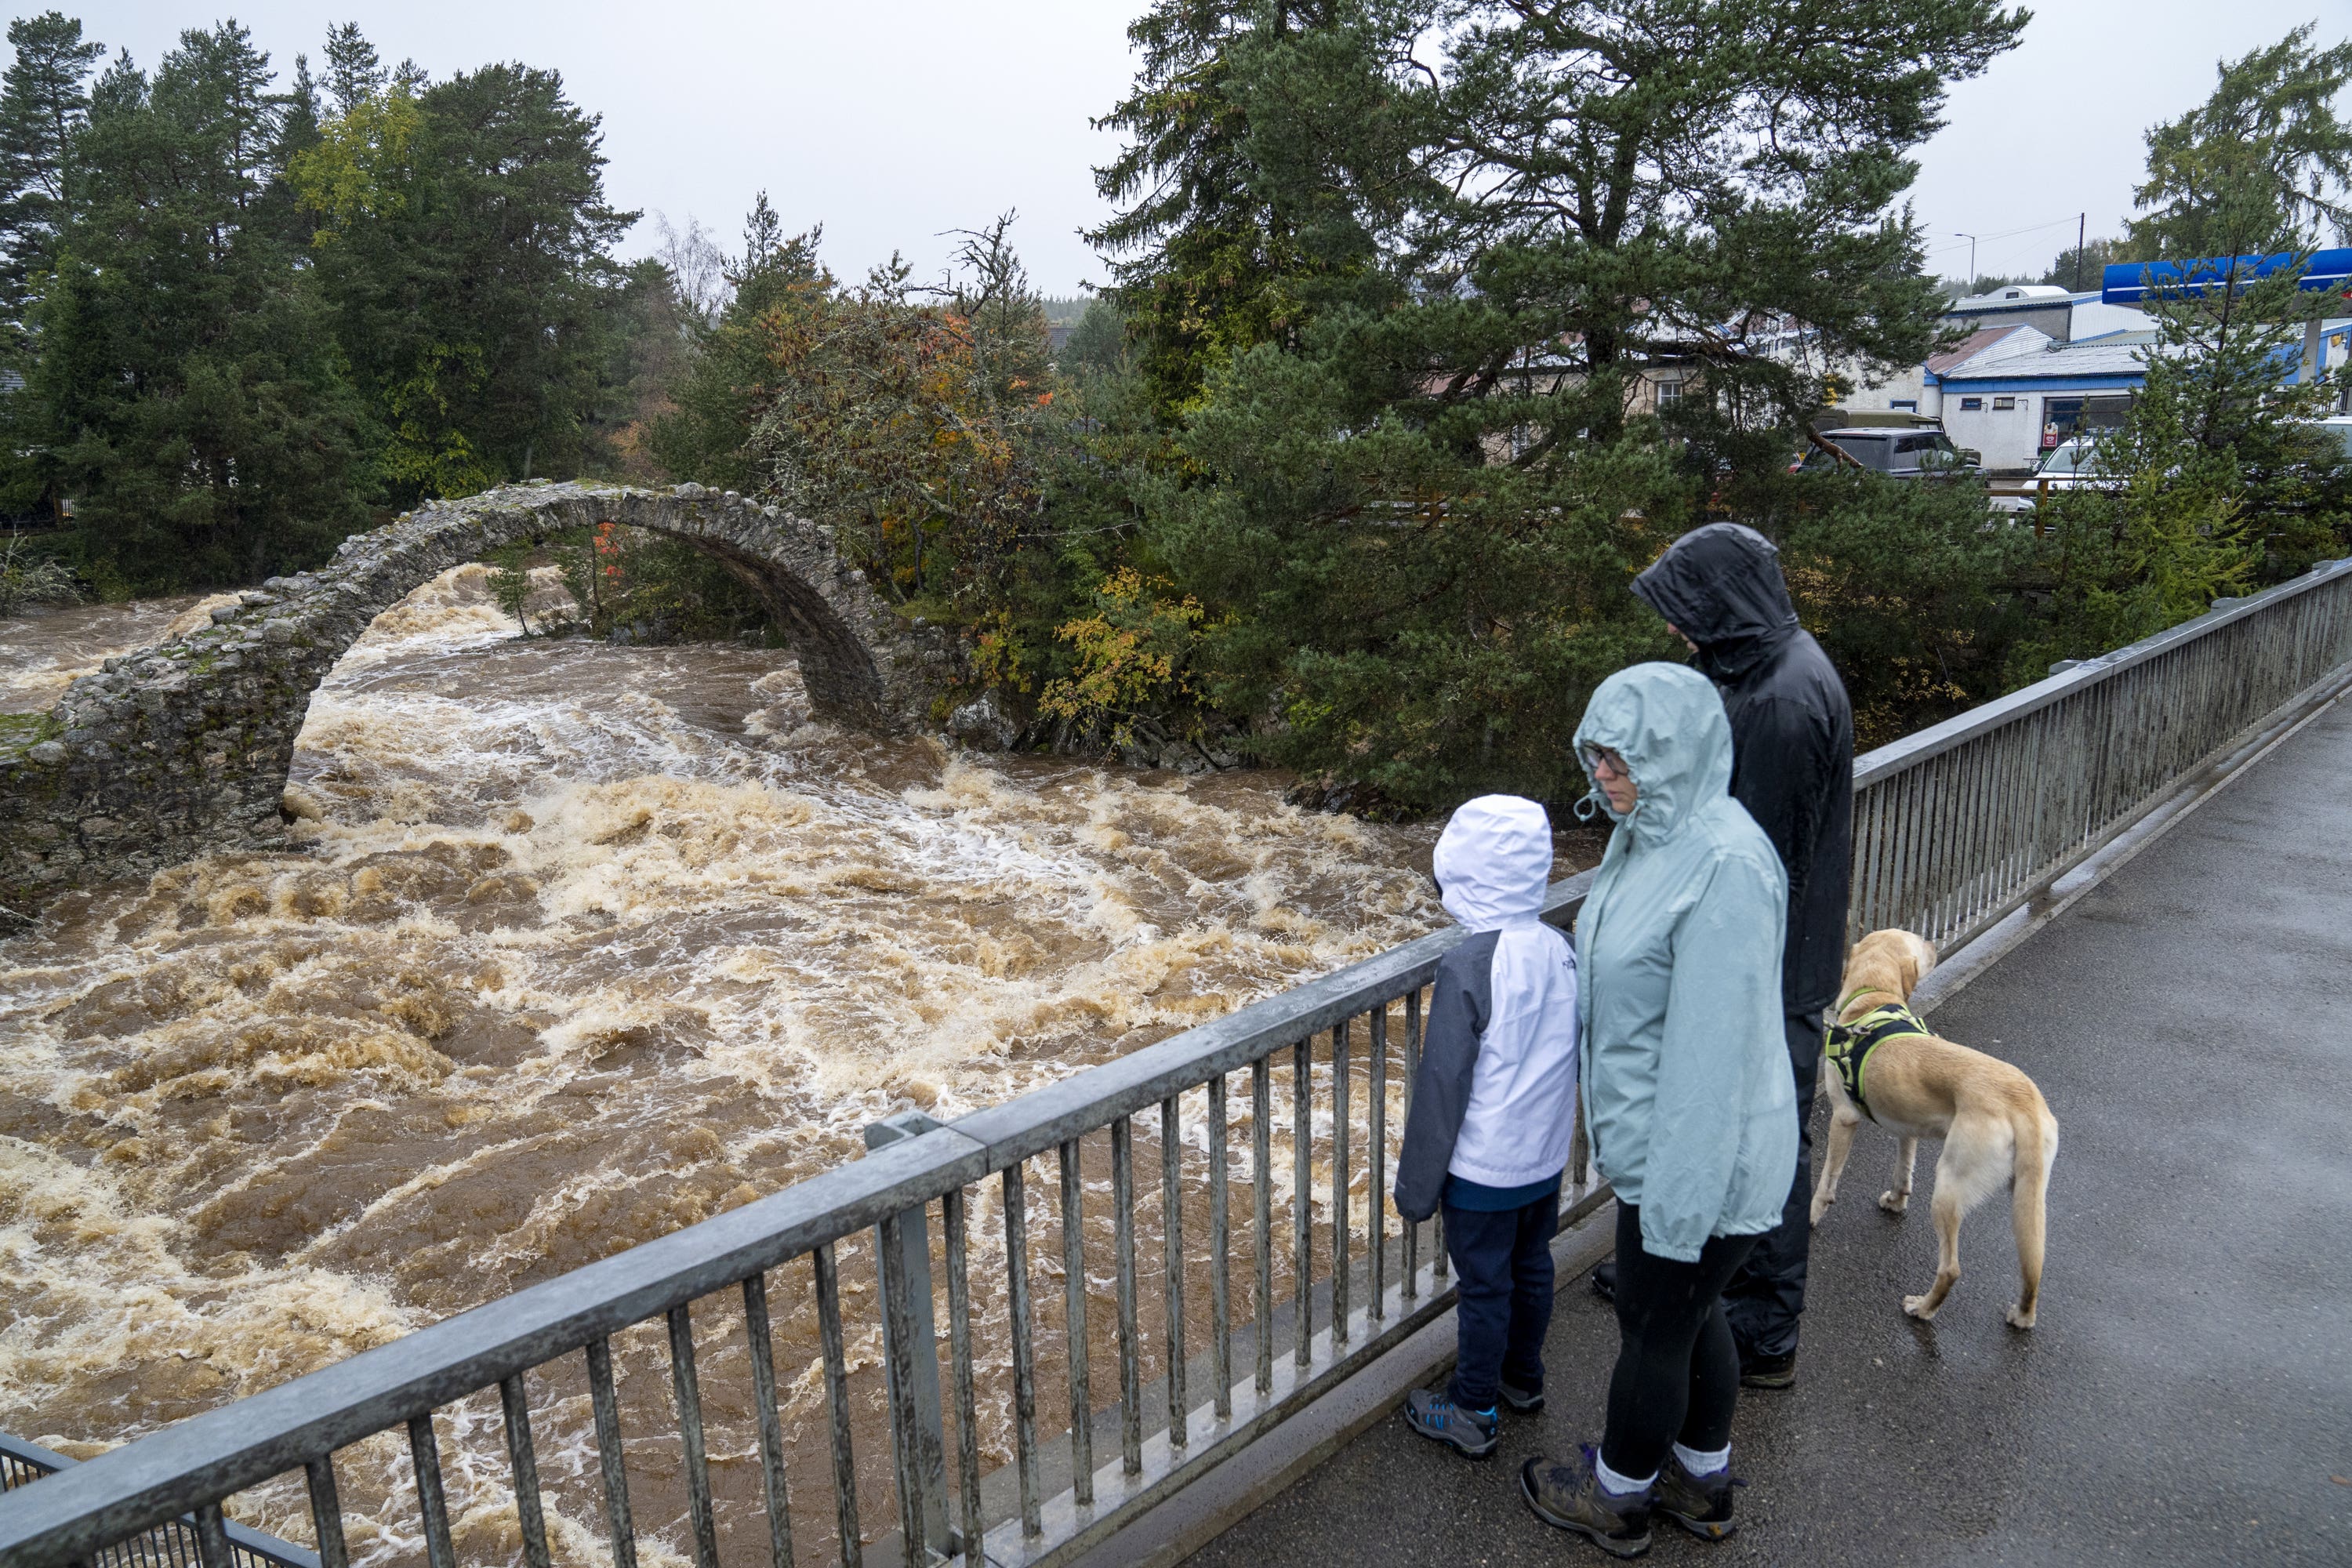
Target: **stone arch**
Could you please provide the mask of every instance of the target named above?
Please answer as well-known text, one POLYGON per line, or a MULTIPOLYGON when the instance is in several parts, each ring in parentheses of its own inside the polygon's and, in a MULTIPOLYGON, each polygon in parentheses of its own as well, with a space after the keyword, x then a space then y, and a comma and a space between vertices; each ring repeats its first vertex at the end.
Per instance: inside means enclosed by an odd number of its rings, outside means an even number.
POLYGON ((154 868, 223 847, 265 847, 281 840, 284 784, 313 690, 376 616, 440 574, 524 539, 611 521, 671 536, 711 554, 758 592, 797 653, 813 709, 835 721, 887 731, 924 722, 948 655, 942 637, 898 617, 838 551, 829 531, 773 508, 689 483, 668 490, 570 482, 509 487, 405 514, 392 525, 348 539, 325 568, 270 581, 215 612, 210 628, 108 662, 102 672, 79 679, 37 727, 0 736, 0 904, 21 915, 73 885, 154 868))

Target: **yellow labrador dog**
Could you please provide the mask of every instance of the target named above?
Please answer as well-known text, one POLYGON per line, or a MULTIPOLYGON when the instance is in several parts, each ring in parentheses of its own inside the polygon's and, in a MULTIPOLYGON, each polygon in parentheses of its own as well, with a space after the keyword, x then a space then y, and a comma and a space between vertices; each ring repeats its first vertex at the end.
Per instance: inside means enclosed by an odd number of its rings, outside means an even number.
POLYGON ((1907 1208, 1918 1139, 1942 1137, 1931 1207, 1939 1244, 1938 1273, 1927 1293, 1904 1299, 1906 1312, 1932 1321, 1958 1279, 1958 1239, 1962 1217, 2007 1181, 2022 1282, 2020 1300, 2007 1310, 2007 1321, 2020 1330, 2034 1326, 2043 1263, 2046 1184, 2058 1144, 2058 1126, 2037 1087, 2021 1069, 1933 1035, 1908 1011, 1908 997, 1937 961, 1934 946, 1909 931, 1892 929, 1871 932, 1856 943, 1850 956, 1822 1074, 1833 1106, 1825 1160, 1810 1208, 1815 1226, 1834 1201, 1857 1127, 1866 1119, 1894 1132, 1900 1142, 1890 1188, 1878 1198, 1882 1207, 1899 1215, 1907 1208))

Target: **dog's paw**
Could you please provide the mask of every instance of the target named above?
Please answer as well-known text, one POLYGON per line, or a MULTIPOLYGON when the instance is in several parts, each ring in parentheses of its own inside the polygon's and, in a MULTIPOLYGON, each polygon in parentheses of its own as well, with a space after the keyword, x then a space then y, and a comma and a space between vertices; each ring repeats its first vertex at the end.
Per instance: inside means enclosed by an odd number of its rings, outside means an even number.
POLYGON ((2013 1304, 2005 1310, 2006 1320, 2012 1328, 2031 1331, 2035 1326, 2037 1315, 2035 1310, 2022 1310, 2013 1304))
POLYGON ((1816 1227, 1834 1199, 1815 1198, 1811 1205, 1810 1224, 1816 1227))
POLYGON ((1909 1193, 1891 1189, 1881 1194, 1877 1201, 1881 1207, 1891 1214, 1901 1215, 1907 1211, 1909 1193))
POLYGON ((1932 1321, 1938 1308, 1930 1305, 1930 1297, 1923 1294, 1905 1297, 1903 1302, 1905 1312, 1924 1321, 1932 1321))

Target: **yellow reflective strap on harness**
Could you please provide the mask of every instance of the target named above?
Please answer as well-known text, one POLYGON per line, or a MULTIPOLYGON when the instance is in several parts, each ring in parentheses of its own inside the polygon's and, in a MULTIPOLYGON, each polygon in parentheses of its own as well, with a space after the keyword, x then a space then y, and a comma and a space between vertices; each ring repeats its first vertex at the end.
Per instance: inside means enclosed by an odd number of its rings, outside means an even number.
POLYGON ((1931 1033, 1906 1004, 1893 1003, 1874 1009, 1849 1024, 1831 1024, 1824 1052, 1853 1101, 1864 1116, 1875 1122, 1875 1117, 1869 1108, 1864 1083, 1869 1057, 1885 1040, 1909 1036, 1927 1037, 1931 1033))

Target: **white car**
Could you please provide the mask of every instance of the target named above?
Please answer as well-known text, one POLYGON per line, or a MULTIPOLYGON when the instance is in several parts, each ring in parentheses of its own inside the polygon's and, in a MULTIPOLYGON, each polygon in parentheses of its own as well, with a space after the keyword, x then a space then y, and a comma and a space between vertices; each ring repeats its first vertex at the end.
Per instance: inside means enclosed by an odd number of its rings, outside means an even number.
POLYGON ((2118 476, 2105 474, 2098 460, 2098 443, 2095 437, 2076 437, 2067 439, 2043 455, 2032 479, 2026 482, 2030 490, 2040 493, 2113 484, 2118 476))

